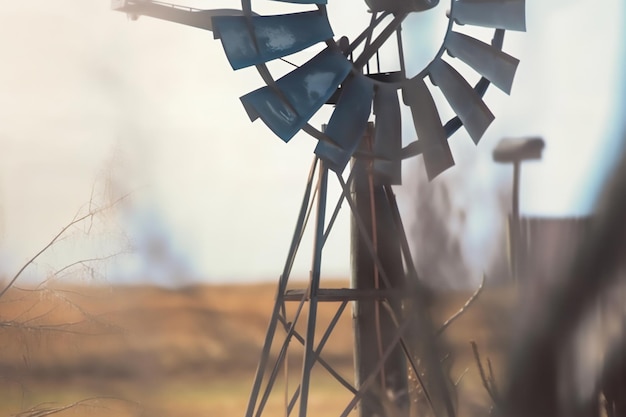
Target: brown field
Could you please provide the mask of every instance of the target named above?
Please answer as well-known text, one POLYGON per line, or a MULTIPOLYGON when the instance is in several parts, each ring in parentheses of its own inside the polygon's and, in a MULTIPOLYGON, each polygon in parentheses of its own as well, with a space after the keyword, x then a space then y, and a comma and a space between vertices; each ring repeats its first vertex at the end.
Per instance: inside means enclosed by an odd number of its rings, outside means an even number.
MULTIPOLYGON (((0 300, 0 416, 10 416, 36 406, 41 408, 58 406, 96 397, 55 416, 243 416, 275 294, 275 284, 241 286, 198 286, 175 290, 152 287, 75 287, 51 290, 13 290, 0 300)), ((459 414, 470 416, 485 410, 488 402, 471 355, 469 340, 476 340, 484 356, 491 357, 497 371, 506 350, 514 296, 511 289, 486 289, 468 311, 445 332, 446 342, 453 359, 452 378, 456 379, 467 369, 458 386, 459 414)), ((312 416, 331 416, 344 409, 351 396, 323 371, 315 371, 313 378, 309 404, 312 416)), ((348 380, 352 380, 352 338, 350 313, 346 311, 322 355, 348 380)), ((441 323, 461 306, 470 293, 459 292, 438 295, 433 312, 436 321, 441 323)), ((284 397, 282 390, 276 388, 265 415, 282 417, 284 397)), ((300 367, 295 349, 287 372, 291 389, 296 386, 300 367)), ((321 325, 330 321, 338 305, 334 303, 322 303, 319 313, 321 325)), ((277 388, 284 387, 285 378, 281 378, 277 388)), ((346 286, 341 281, 334 286, 346 286)))

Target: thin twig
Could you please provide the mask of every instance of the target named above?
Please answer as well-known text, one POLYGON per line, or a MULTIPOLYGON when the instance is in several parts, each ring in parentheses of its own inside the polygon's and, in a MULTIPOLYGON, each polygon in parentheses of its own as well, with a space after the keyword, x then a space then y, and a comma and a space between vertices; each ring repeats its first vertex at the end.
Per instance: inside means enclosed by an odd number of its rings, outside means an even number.
MULTIPOLYGON (((404 342, 404 338, 400 338, 400 343, 405 355, 411 366, 413 373, 421 388, 425 398, 431 409, 435 417, 438 415, 431 396, 430 391, 425 382, 416 363, 411 354, 406 343, 404 342)), ((400 328, 400 324, 397 318, 393 309, 387 299, 382 304, 388 312, 396 328, 400 328)))
POLYGON ((92 397, 79 400, 69 404, 57 407, 47 406, 45 405, 53 403, 42 403, 13 415, 12 413, 12 417, 44 417, 63 412, 73 408, 87 405, 84 403, 101 400, 112 400, 121 401, 138 406, 140 405, 137 402, 123 398, 103 396, 101 397, 92 397))
POLYGON ((469 369, 470 368, 465 368, 465 369, 460 375, 454 383, 454 386, 457 387, 459 387, 458 386, 466 374, 468 373, 469 369))
POLYGON ((83 336, 101 336, 110 335, 110 332, 87 332, 68 329, 64 327, 75 326, 87 322, 87 320, 81 320, 83 321, 69 323, 46 325, 32 325, 34 326, 27 325, 17 322, 0 322, 0 328, 14 328, 22 330, 26 330, 40 332, 71 334, 83 336))
POLYGON ((50 314, 59 307, 56 305, 45 312, 21 321, 19 319, 30 312, 38 304, 34 304, 20 313, 12 319, 6 319, 0 322, 0 328, 12 328, 31 331, 44 332, 56 332, 74 334, 82 334, 92 336, 111 334, 111 331, 101 332, 84 332, 72 330, 71 328, 86 323, 94 323, 99 325, 103 328, 112 329, 117 332, 121 333, 125 330, 116 325, 108 323, 100 319, 98 314, 92 314, 86 311, 80 306, 62 294, 63 291, 46 288, 40 289, 27 289, 17 288, 22 291, 37 292, 43 292, 51 294, 76 310, 82 315, 83 319, 78 321, 70 322, 47 324, 29 324, 42 319, 50 314))
MULTIPOLYGON (((69 264, 54 272, 51 276, 56 277, 64 271, 78 265, 86 266, 87 263, 89 263, 101 261, 105 261, 123 254, 127 252, 121 251, 119 252, 113 253, 106 256, 100 257, 90 258, 79 260, 69 264)), ((42 283, 44 284, 52 278, 48 278, 42 283)))
MULTIPOLYGON (((31 312, 37 305, 37 303, 33 303, 28 307, 21 311, 17 316, 13 317, 13 319, 11 320, 15 321, 19 320, 21 317, 25 316, 31 312)), ((20 297, 18 300, 22 301, 26 299, 26 297, 20 297)))
MULTIPOLYGON (((22 324, 27 325, 28 323, 36 321, 50 314, 57 309, 58 306, 54 306, 49 309, 43 313, 36 315, 21 322, 22 324)), ((21 315, 17 317, 19 318, 21 315)))
POLYGON ((443 323, 436 333, 436 337, 437 336, 441 335, 451 324, 463 314, 467 309, 477 298, 482 291, 483 290, 486 277, 483 273, 482 280, 478 288, 460 309, 443 323))
POLYGON ((102 314, 93 314, 89 312, 66 296, 61 291, 54 289, 49 289, 50 293, 54 296, 67 304, 79 312, 86 319, 90 322, 98 324, 104 328, 114 329, 121 333, 124 332, 124 329, 116 325, 107 322, 100 319, 99 316, 102 314))
POLYGON ((491 360, 487 357, 487 362, 489 374, 489 378, 490 384, 493 394, 493 396, 497 399, 501 398, 500 397, 496 382, 493 371, 491 360))

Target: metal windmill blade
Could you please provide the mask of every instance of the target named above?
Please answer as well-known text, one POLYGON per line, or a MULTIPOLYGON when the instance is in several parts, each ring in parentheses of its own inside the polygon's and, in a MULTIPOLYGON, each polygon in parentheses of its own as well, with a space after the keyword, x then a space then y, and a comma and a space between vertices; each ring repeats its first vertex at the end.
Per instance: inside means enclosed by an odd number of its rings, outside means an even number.
POLYGON ((429 179, 433 179, 442 172, 454 165, 454 161, 448 144, 446 134, 441 122, 437 109, 431 94, 423 80, 419 78, 415 79, 403 89, 403 96, 405 104, 410 107, 416 132, 418 137, 418 141, 422 144, 421 150, 423 155, 427 173, 429 179))
POLYGON ((371 104, 374 92, 373 83, 365 76, 357 74, 345 82, 336 107, 324 132, 334 143, 320 141, 315 149, 315 153, 326 162, 329 168, 337 172, 342 172, 358 146, 366 128, 368 118, 371 112, 371 104))
POLYGON ((476 144, 477 144, 495 117, 484 103, 480 97, 474 90, 456 70, 443 60, 435 60, 430 67, 430 75, 434 84, 440 88, 449 103, 462 122, 468 132, 476 144))
POLYGON ((510 95, 514 78, 519 62, 517 59, 507 54, 495 47, 482 42, 467 35, 455 32, 450 32, 446 41, 446 49, 450 55, 463 61, 501 90, 510 95))
POLYGON ((284 141, 288 142, 307 122, 310 118, 331 96, 350 71, 350 66, 347 60, 335 48, 327 48, 304 65, 276 81, 274 85, 260 88, 240 98, 252 121, 260 117, 272 131, 284 141))
POLYGON ((317 11, 305 12, 285 15, 267 16, 217 16, 212 18, 215 39, 220 39, 230 64, 235 70, 254 65, 267 62, 299 51, 332 37, 333 33, 326 15, 317 11))
POLYGON ((460 24, 464 24, 509 30, 522 31, 526 31, 525 10, 525 0, 457 0, 454 9, 453 18, 460 24))
POLYGON ((388 86, 379 86, 375 93, 373 104, 373 112, 375 116, 375 121, 374 140, 373 147, 374 153, 380 157, 374 161, 373 169, 379 182, 385 184, 398 185, 402 183, 401 162, 402 139, 401 122, 401 112, 399 99, 397 90, 388 86))

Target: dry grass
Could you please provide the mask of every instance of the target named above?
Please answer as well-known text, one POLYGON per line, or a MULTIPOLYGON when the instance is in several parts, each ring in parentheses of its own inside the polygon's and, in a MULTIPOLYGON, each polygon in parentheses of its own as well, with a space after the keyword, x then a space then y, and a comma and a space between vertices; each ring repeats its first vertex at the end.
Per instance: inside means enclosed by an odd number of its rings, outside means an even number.
MULTIPOLYGON (((59 415, 174 416, 243 415, 275 294, 275 284, 241 286, 198 286, 176 291, 152 287, 72 288, 68 291, 42 292, 13 290, 0 301, 0 321, 25 323, 31 328, 3 327, 0 342, 0 415, 10 415, 44 402, 66 404, 83 398, 109 396, 128 399, 134 402, 103 400, 92 401, 59 415), (52 326, 45 330, 38 330, 36 326, 52 326)), ((446 331, 445 336, 454 358, 451 377, 459 376, 466 367, 470 368, 460 384, 461 415, 471 415, 488 403, 471 356, 469 340, 477 340, 483 354, 495 360, 496 366, 507 345, 511 308, 514 304, 514 293, 505 289, 487 289, 470 309, 446 331)), ((348 403, 350 396, 324 372, 314 374, 310 405, 314 415, 331 415, 348 403)), ((337 366, 343 375, 350 379, 352 372, 352 336, 350 316, 348 311, 341 320, 324 353, 325 358, 337 366)), ((463 304, 470 292, 439 294, 433 315, 442 322, 463 304)), ((281 390, 276 390, 277 395, 270 399, 268 415, 282 415, 283 397, 281 390)), ((326 303, 321 306, 319 313, 321 325, 330 321, 338 304, 326 303)), ((295 387, 300 366, 295 360, 290 364, 291 388, 295 387)))

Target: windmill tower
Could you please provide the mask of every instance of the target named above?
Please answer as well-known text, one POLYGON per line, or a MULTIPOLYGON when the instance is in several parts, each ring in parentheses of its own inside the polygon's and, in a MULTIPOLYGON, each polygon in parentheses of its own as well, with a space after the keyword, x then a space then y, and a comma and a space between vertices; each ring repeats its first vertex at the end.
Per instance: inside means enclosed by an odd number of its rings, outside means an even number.
POLYGON ((133 17, 146 15, 211 31, 221 43, 233 70, 255 66, 265 85, 240 98, 250 120, 260 119, 285 143, 302 130, 318 142, 288 256, 278 284, 276 298, 245 417, 262 416, 293 341, 303 344, 301 379, 295 388, 285 394, 286 416, 297 408, 299 417, 307 416, 312 368, 325 368, 352 396, 340 416, 348 416, 357 405, 361 417, 389 414, 389 404, 400 417, 409 414, 407 366, 418 380, 432 410, 454 416, 454 409, 437 359, 432 327, 426 311, 425 295, 417 275, 392 187, 401 183, 401 161, 421 154, 430 180, 455 164, 447 139, 462 126, 477 144, 495 117, 481 98, 491 83, 509 94, 519 61, 502 51, 505 30, 525 31, 525 0, 449 0, 449 10, 439 17, 447 20, 447 30, 433 59, 416 75, 408 75, 401 26, 411 14, 426 13, 438 7, 440 0, 365 0, 366 6, 355 2, 354 7, 367 7, 372 16, 369 23, 356 38, 336 37, 330 24, 326 0, 274 0, 294 7, 293 14, 257 15, 252 0, 241 0, 241 9, 196 9, 148 0, 113 0, 112 7, 133 17), (352 286, 344 289, 324 288, 321 271, 324 244, 344 200, 352 212, 352 286), (342 313, 352 301, 355 331, 355 383, 338 373, 323 357, 323 348, 342 313), (314 250, 308 288, 292 290, 287 288, 293 261, 313 210, 314 250), (272 64, 310 49, 317 53, 288 72, 275 76, 272 64), (401 107, 409 108, 417 139, 403 147, 401 131, 401 107), (317 322, 318 305, 325 301, 339 304, 336 314, 326 329, 320 329, 317 322), (379 57, 381 48, 391 45, 397 52, 397 68, 380 72, 379 57), (432 92, 435 88, 441 92, 455 116, 443 124, 432 92), (494 29, 488 43, 474 38, 460 29, 465 25, 494 29), (321 129, 308 122, 326 104, 334 107, 332 114, 321 129), (335 177, 342 191, 335 206, 329 211, 328 181, 335 177), (470 85, 461 73, 470 69, 482 75, 476 85, 470 85), (303 332, 296 327, 305 308, 308 312, 303 332), (295 313, 289 317, 286 305, 296 303, 295 313), (277 337, 278 327, 284 329, 282 340, 277 337), (343 173, 350 162, 351 168, 346 178, 343 173))

